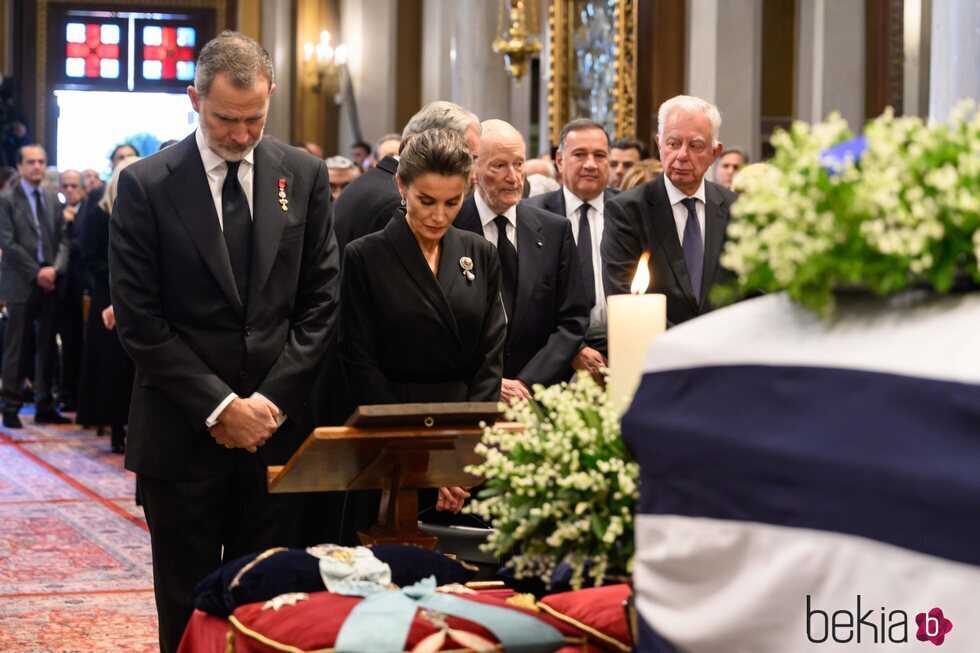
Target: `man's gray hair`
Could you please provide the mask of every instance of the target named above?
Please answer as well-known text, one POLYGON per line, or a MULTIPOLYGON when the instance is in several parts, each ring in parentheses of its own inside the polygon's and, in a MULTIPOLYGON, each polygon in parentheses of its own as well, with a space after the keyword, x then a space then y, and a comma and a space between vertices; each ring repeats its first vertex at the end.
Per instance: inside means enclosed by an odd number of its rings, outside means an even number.
POLYGON ((402 145, 409 136, 431 129, 446 129, 458 132, 462 136, 470 126, 474 126, 478 133, 482 130, 479 118, 472 112, 456 104, 446 101, 435 101, 425 106, 412 117, 406 125, 402 133, 402 145))
POLYGON ((67 169, 60 172, 59 177, 59 183, 63 183, 66 176, 72 175, 76 175, 78 178, 80 183, 84 186, 84 181, 82 175, 78 170, 72 169, 67 169))
POLYGON ((721 115, 716 106, 705 100, 693 96, 679 95, 664 101, 660 106, 658 112, 658 135, 662 139, 664 126, 670 116, 679 111, 690 113, 700 113, 705 115, 710 121, 712 128, 712 148, 717 146, 720 129, 722 122, 721 115))
POLYGON ((348 158, 341 155, 335 155, 326 159, 326 165, 329 170, 339 170, 354 169, 358 167, 353 161, 348 158))
POLYGON ((203 97, 207 95, 214 77, 220 73, 224 73, 235 87, 242 89, 250 89, 256 84, 258 76, 268 80, 270 90, 275 81, 274 69, 271 58, 266 50, 254 40, 238 32, 225 30, 205 45, 200 54, 196 63, 194 86, 203 97))
POLYGON ((577 118, 565 124, 560 133, 558 147, 558 151, 564 155, 567 135, 574 131, 590 129, 598 129, 602 131, 606 138, 608 148, 610 141, 609 135, 605 128, 600 124, 590 119, 584 118, 577 118))

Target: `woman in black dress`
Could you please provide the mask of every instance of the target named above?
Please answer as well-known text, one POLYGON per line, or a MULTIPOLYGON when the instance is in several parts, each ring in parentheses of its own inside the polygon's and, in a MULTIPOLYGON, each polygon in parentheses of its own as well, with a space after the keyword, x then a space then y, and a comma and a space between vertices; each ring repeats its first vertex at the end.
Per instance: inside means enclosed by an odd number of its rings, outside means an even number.
MULTIPOLYGON (((495 248, 483 237, 451 226, 461 205, 473 161, 460 134, 445 130, 431 130, 412 136, 402 148, 396 179, 406 213, 397 212, 384 230, 354 241, 346 247, 341 285, 340 354, 352 394, 357 404, 428 402, 498 401, 500 391, 506 322, 499 295, 500 265, 495 248)), ((442 488, 436 508, 457 512, 468 494, 460 488, 442 488)))
POLYGON ((109 243, 109 220, 121 170, 139 159, 132 157, 122 161, 117 165, 101 199, 87 214, 82 235, 82 253, 91 296, 83 355, 77 422, 86 425, 111 425, 111 448, 114 453, 124 453, 125 426, 128 421, 129 406, 134 374, 133 364, 121 346, 115 327, 115 320, 109 293, 108 247, 109 243))

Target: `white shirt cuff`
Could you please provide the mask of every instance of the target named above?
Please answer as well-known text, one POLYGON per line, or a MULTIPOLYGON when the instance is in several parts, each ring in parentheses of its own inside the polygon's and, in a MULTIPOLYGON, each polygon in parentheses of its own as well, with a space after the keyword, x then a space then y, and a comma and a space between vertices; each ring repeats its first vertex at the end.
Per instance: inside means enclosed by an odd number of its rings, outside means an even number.
POLYGON ((259 398, 268 402, 273 405, 276 409, 278 413, 277 420, 277 428, 279 427, 286 421, 287 417, 277 405, 259 392, 254 392, 251 396, 251 398, 259 398))
POLYGON ((209 430, 218 423, 218 418, 223 411, 237 396, 235 393, 231 393, 222 401, 208 417, 206 421, 206 426, 209 430))

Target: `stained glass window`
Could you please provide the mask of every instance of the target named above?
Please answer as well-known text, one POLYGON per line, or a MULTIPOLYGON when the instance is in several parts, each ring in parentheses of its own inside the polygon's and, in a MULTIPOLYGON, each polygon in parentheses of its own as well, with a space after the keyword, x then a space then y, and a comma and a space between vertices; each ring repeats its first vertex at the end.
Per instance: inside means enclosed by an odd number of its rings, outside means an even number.
POLYGON ((139 54, 142 64, 140 68, 142 77, 149 81, 170 81, 191 82, 194 77, 194 63, 196 56, 197 30, 193 27, 180 26, 169 24, 156 24, 142 23, 141 34, 142 44, 139 54))
POLYGON ((66 8, 55 11, 59 17, 56 32, 60 38, 51 45, 59 50, 57 84, 60 88, 76 90, 127 90, 141 92, 181 92, 194 81, 196 57, 212 31, 212 22, 207 13, 194 11, 167 14, 126 11, 112 12, 86 9, 66 8))
POLYGON ((68 22, 65 26, 66 45, 65 50, 65 76, 75 79, 119 79, 121 70, 121 51, 120 47, 121 29, 119 24, 88 22, 68 22))

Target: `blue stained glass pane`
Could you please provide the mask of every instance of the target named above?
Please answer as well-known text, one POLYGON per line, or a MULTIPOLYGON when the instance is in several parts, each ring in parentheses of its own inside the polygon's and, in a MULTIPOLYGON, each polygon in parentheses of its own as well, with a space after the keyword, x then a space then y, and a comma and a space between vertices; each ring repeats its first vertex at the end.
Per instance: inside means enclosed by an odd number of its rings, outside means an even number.
POLYGON ((145 26, 143 29, 143 41, 145 45, 157 46, 162 44, 162 30, 160 26, 145 26))
POLYGON ((101 42, 104 44, 118 44, 120 41, 120 30, 118 25, 110 24, 103 24, 101 27, 101 42))
POLYGON ((185 81, 190 81, 194 79, 195 67, 194 62, 188 61, 179 61, 176 65, 176 75, 178 80, 185 81))
POLYGON ((86 29, 85 24, 79 23, 68 23, 66 26, 66 40, 70 43, 84 43, 86 40, 86 29))
POLYGON ((101 77, 106 78, 114 79, 119 77, 119 61, 116 59, 104 59, 100 61, 100 71, 101 77))
POLYGON ((85 77, 85 60, 82 58, 67 58, 65 68, 67 77, 85 77))
POLYGON ((150 80, 159 80, 162 76, 162 62, 160 61, 144 60, 143 65, 143 78, 150 80))
POLYGON ((181 27, 177 29, 177 45, 181 47, 194 47, 196 43, 196 31, 194 28, 186 27, 181 27))

